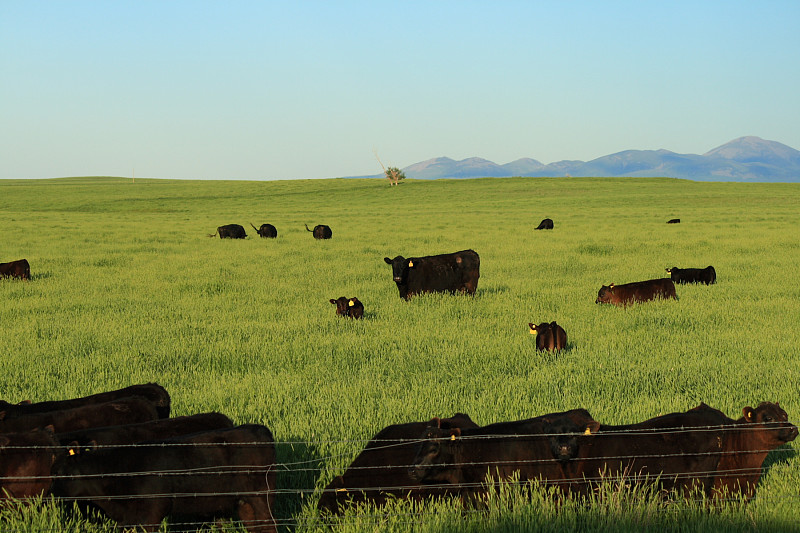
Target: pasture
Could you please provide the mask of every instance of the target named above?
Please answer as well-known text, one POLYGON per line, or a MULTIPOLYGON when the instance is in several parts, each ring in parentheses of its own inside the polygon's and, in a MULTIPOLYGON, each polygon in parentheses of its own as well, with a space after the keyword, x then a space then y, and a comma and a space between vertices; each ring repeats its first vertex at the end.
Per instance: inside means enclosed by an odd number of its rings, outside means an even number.
MULTIPOLYGON (((154 380, 171 392, 174 416, 217 410, 239 423, 261 423, 273 430, 280 464, 277 519, 296 531, 327 530, 315 510, 319 490, 344 470, 371 436, 386 425, 466 412, 480 425, 583 407, 602 423, 629 423, 695 406, 702 401, 738 419, 744 406, 777 400, 795 424, 800 418, 800 261, 800 184, 705 183, 668 179, 525 178, 423 181, 409 180, 394 188, 379 180, 313 180, 268 182, 73 178, 0 181, 0 262, 26 258, 30 263, 32 281, 0 280, 0 398, 10 401, 62 399, 154 380), (431 255, 470 248, 481 254, 481 276, 476 296, 428 295, 402 301, 383 257, 431 255), (594 304, 600 286, 668 276, 665 267, 707 267, 717 269, 716 285, 677 285, 678 301, 658 301, 624 308, 594 304), (568 332, 568 349, 557 355, 537 353, 527 324, 554 320, 568 332), (339 319, 328 299, 357 296, 366 306, 363 321, 339 319), (250 238, 239 241, 206 237, 222 224, 243 224, 250 238), (316 241, 303 225, 329 224, 333 239, 316 241), (249 223, 276 225, 277 239, 260 239, 249 223), (553 231, 532 231, 545 216, 556 222, 553 231)), ((754 502, 710 511, 688 502, 664 505, 642 493, 610 492, 593 506, 555 504, 534 489, 501 487, 484 512, 463 512, 452 501, 425 508, 400 502, 378 512, 369 509, 337 519, 333 531, 513 531, 519 528, 559 531, 636 530, 649 526, 667 530, 750 530, 799 524, 800 459, 796 442, 771 454, 754 502)), ((1 528, 38 532, 56 528, 110 530, 108 525, 85 523, 46 502, 33 508, 0 511, 1 528)))

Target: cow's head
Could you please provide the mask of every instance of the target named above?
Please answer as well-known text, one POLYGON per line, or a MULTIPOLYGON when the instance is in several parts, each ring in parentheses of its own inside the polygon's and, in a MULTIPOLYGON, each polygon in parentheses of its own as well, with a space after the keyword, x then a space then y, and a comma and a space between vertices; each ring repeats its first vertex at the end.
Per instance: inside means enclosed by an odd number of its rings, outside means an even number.
POLYGON ((411 259, 407 259, 402 256, 396 256, 393 260, 385 256, 384 260, 387 264, 391 265, 393 270, 393 279, 398 285, 407 282, 409 269, 414 268, 414 264, 411 259))
POLYGON ((788 422, 788 415, 777 403, 767 402, 762 402, 756 408, 748 407, 743 408, 743 420, 754 428, 753 438, 764 444, 765 449, 773 449, 787 442, 794 440, 798 435, 798 427, 788 422))
POLYGON ((418 481, 435 481, 457 483, 456 468, 456 451, 461 433, 460 428, 444 429, 437 426, 441 423, 438 419, 434 419, 435 426, 427 428, 418 447, 417 452, 408 473, 411 478, 418 481))
POLYGON ((666 272, 671 274, 674 270, 675 271, 679 270, 678 267, 673 267, 669 268, 665 268, 666 272))
POLYGON ((596 304, 603 303, 610 303, 613 293, 613 289, 616 284, 612 283, 608 286, 603 285, 599 291, 595 302, 596 304))
POLYGON ((551 328, 551 323, 546 322, 538 325, 529 322, 529 333, 533 335, 534 334, 541 334, 545 332, 551 328))
POLYGON ((554 417, 544 417, 544 432, 549 435, 549 441, 552 454, 558 461, 565 462, 575 458, 578 453, 578 436, 583 435, 593 435, 599 430, 600 426, 584 409, 571 411, 554 417))
POLYGON ((329 299, 330 303, 336 305, 336 315, 347 316, 348 312, 349 302, 348 298, 343 296, 336 299, 329 299))

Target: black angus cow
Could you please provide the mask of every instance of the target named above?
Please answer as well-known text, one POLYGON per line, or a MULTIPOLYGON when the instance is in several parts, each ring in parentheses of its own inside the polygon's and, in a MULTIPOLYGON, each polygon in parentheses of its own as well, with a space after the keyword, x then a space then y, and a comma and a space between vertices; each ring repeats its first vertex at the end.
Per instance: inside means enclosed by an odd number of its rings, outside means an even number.
POLYGON ((238 224, 229 224, 218 227, 216 232, 207 236, 212 237, 219 235, 219 239, 220 238, 243 239, 247 237, 244 227, 238 224))
POLYGON ((667 224, 673 224, 680 223, 680 219, 678 218, 674 219, 671 219, 667 221, 667 224))
POLYGON ((709 265, 707 268, 690 268, 682 269, 677 267, 667 268, 666 270, 670 275, 671 280, 675 283, 683 284, 690 283, 703 283, 707 285, 714 284, 716 280, 716 273, 714 267, 709 265))
POLYGON ((156 408, 159 418, 166 418, 170 416, 171 399, 165 388, 155 383, 133 385, 120 389, 98 393, 84 397, 62 400, 38 402, 34 403, 27 401, 14 404, 0 400, 0 411, 4 412, 4 419, 10 419, 31 414, 62 410, 103 403, 134 396, 144 398, 151 402, 156 408))
POLYGON ((234 427, 233 422, 224 414, 213 412, 171 418, 167 418, 138 423, 91 428, 56 434, 55 439, 63 446, 80 449, 85 447, 134 444, 145 441, 165 439, 199 432, 234 427))
POLYGON ((538 325, 529 322, 530 333, 536 335, 536 346, 538 351, 559 351, 565 349, 567 342, 567 336, 565 330, 554 321, 549 323, 546 322, 538 325))
POLYGON ((726 498, 740 494, 747 499, 752 498, 761 475, 764 461, 770 452, 780 446, 794 440, 798 435, 798 428, 789 422, 787 414, 777 403, 763 402, 754 409, 748 406, 742 409, 743 416, 737 420, 733 421, 726 427, 722 438, 720 458, 715 474, 712 496, 717 499, 726 498))
POLYGON ((623 307, 636 302, 644 302, 653 300, 657 298, 668 299, 677 299, 675 287, 671 279, 663 278, 656 279, 619 285, 613 283, 608 286, 602 285, 595 303, 609 303, 623 307))
POLYGON ((566 412, 554 413, 521 421, 496 423, 473 429, 451 429, 429 428, 423 436, 409 473, 415 479, 421 482, 435 482, 453 485, 453 490, 467 497, 486 489, 485 482, 488 474, 496 479, 506 480, 517 474, 521 482, 541 480, 548 485, 566 491, 570 482, 565 473, 565 467, 579 451, 577 444, 578 435, 596 431, 599 425, 584 408, 566 412))
POLYGON ((53 436, 53 428, 49 426, 44 428, 22 433, 10 433, 0 434, 0 506, 12 499, 23 500, 48 495, 52 483, 51 470, 58 456, 64 453, 58 446, 53 436))
POLYGON ((175 516, 185 522, 214 522, 215 518, 234 517, 250 532, 276 532, 277 528, 274 518, 275 484, 276 479, 274 438, 268 428, 260 425, 242 425, 232 428, 201 432, 174 438, 140 443, 133 447, 118 447, 99 448, 59 458, 53 468, 55 480, 52 489, 53 495, 68 500, 88 502, 125 528, 137 526, 149 532, 158 531, 164 517, 175 516))
POLYGON ((479 278, 480 260, 479 256, 474 250, 463 250, 455 253, 430 256, 406 258, 397 255, 393 260, 385 256, 384 261, 393 267, 393 279, 397 285, 401 298, 408 299, 416 294, 430 292, 461 292, 473 295, 476 291, 479 278))
POLYGON ((26 258, 4 263, 0 263, 0 278, 10 277, 25 280, 30 280, 30 266, 26 258))
POLYGON ((316 239, 330 239, 332 236, 332 231, 330 227, 326 225, 316 225, 313 230, 309 229, 308 225, 306 223, 305 226, 306 230, 313 233, 313 237, 316 239))
POLYGON ((539 226, 534 229, 537 230, 548 229, 553 230, 554 226, 553 220, 549 218, 545 218, 540 222, 539 226))
POLYGON ((424 497, 447 494, 447 488, 434 485, 423 485, 418 481, 410 477, 409 468, 416 454, 420 436, 429 426, 446 429, 457 428, 478 428, 467 414, 457 413, 451 418, 435 418, 429 422, 415 422, 391 425, 383 429, 374 436, 341 476, 336 476, 325 488, 318 504, 320 510, 337 514, 342 512, 348 503, 353 504, 369 502, 375 505, 383 505, 391 496, 419 499, 424 497))
POLYGON ((250 224, 253 228, 261 238, 277 238, 277 230, 275 226, 271 224, 263 224, 257 229, 251 222, 250 224))
POLYGON ((344 297, 340 297, 337 299, 329 299, 330 303, 336 305, 336 315, 357 319, 361 319, 363 317, 364 307, 357 297, 350 298, 344 297))
POLYGON ((144 422, 158 419, 158 414, 153 404, 144 398, 138 397, 129 397, 105 403, 89 405, 70 409, 50 411, 25 415, 14 418, 6 419, 4 411, 0 411, 0 433, 13 432, 22 432, 53 425, 55 432, 60 433, 95 427, 144 422))

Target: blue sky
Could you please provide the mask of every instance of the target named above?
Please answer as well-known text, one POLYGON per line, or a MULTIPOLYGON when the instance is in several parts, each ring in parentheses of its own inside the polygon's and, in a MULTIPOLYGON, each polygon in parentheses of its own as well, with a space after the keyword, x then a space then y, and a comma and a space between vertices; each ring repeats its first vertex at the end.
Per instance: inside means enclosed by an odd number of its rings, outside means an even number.
POLYGON ((432 157, 483 157, 502 164, 525 156, 547 163, 565 159, 587 160, 626 149, 666 149, 682 153, 703 153, 739 136, 754 135, 800 148, 800 1, 584 2, 580 1, 268 2, 2 0, 0 8, 0 179, 98 175, 209 179, 273 179, 318 178, 379 173, 375 149, 385 164, 403 167, 432 157))

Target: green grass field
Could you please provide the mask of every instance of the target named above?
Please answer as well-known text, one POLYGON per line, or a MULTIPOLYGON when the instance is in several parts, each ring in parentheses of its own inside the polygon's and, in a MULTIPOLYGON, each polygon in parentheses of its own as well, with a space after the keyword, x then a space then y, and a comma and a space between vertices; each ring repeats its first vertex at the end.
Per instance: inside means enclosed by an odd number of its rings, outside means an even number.
MULTIPOLYGON (((0 261, 28 258, 32 281, 0 280, 0 398, 10 401, 62 399, 154 380, 171 391, 174 415, 220 410, 238 423, 263 423, 275 434, 280 462, 278 520, 300 531, 327 530, 315 512, 318 491, 347 466, 369 438, 386 425, 466 412, 480 425, 582 407, 603 423, 629 423, 707 403, 738 419, 744 406, 778 400, 795 423, 799 420, 800 336, 800 184, 703 183, 669 179, 501 179, 408 181, 395 188, 380 180, 319 180, 258 182, 72 178, 0 181, 0 261), (468 248, 481 254, 481 278, 475 297, 434 295, 401 301, 383 257, 432 255, 468 248), (600 285, 664 277, 666 267, 705 267, 711 263, 718 273, 716 286, 677 286, 679 301, 659 301, 622 309, 594 304, 600 285), (570 349, 556 356, 537 354, 527 323, 557 320, 567 331, 570 349), (336 319, 329 298, 357 296, 367 308, 363 322, 336 319), (207 238, 220 224, 241 223, 251 236, 242 242, 207 238), (329 224, 334 232, 331 241, 315 241, 302 225, 329 224), (274 223, 278 239, 259 239, 249 224, 274 223), (545 216, 555 220, 554 231, 532 231, 545 216)), ((772 454, 754 502, 709 511, 692 503, 665 504, 642 495, 611 494, 594 505, 562 504, 521 489, 498 493, 485 512, 469 513, 447 502, 423 508, 400 502, 383 510, 349 514, 332 526, 335 531, 623 531, 653 528, 666 531, 800 529, 800 464, 795 443, 772 454)), ((28 531, 109 529, 75 517, 47 502, 30 510, 11 509, 0 514, 0 530, 28 531)))

